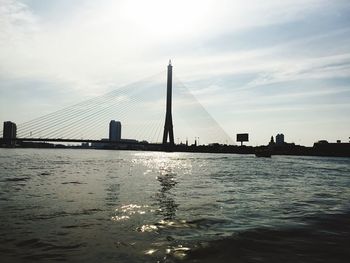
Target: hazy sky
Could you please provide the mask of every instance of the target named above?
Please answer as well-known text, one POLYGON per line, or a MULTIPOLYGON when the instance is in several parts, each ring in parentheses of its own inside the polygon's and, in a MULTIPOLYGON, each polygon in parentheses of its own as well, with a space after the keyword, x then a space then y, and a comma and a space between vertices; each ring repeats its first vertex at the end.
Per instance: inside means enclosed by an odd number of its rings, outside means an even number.
MULTIPOLYGON (((232 137, 238 132, 250 132, 250 145, 266 144, 272 134, 283 133, 288 142, 310 145, 320 139, 349 141, 350 130, 350 1, 346 0, 244 0, 175 0, 127 0, 74 0, 0 0, 0 121, 10 120, 20 123, 84 100, 165 70, 169 57, 173 62, 175 75, 196 96, 198 100, 232 137)), ((176 134, 176 118, 174 124, 176 134)))

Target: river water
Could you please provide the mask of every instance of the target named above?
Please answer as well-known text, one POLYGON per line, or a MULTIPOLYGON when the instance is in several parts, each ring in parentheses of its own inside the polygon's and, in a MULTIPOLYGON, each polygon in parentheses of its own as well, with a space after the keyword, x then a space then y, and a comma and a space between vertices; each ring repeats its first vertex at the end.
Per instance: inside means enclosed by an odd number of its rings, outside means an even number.
POLYGON ((79 262, 299 262, 348 262, 350 255, 348 244, 350 240, 350 158, 275 156, 271 158, 257 158, 253 155, 184 153, 59 149, 0 149, 0 248, 1 262, 36 262, 56 261, 79 262))

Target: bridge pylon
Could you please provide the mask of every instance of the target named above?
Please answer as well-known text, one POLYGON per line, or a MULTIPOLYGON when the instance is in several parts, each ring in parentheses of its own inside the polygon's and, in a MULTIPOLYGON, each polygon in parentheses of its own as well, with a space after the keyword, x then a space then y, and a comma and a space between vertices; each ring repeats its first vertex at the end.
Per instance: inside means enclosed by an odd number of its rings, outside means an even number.
POLYGON ((169 60, 169 64, 167 70, 167 91, 166 110, 165 123, 164 127, 163 140, 163 145, 169 144, 168 143, 168 136, 169 138, 169 143, 172 147, 174 144, 173 121, 172 120, 172 69, 171 60, 169 60))

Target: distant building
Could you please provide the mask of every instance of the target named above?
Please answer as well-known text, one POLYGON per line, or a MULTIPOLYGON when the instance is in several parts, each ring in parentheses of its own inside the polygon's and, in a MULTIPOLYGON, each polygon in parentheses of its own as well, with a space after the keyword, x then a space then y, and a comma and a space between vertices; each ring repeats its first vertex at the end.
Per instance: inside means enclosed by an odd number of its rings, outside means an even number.
POLYGON ((313 144, 314 154, 316 155, 333 156, 346 157, 350 157, 350 143, 340 143, 342 142, 331 143, 326 140, 321 140, 313 144))
POLYGON ((90 146, 89 142, 83 142, 82 144, 81 142, 81 147, 84 148, 89 148, 90 146))
POLYGON ((284 134, 277 134, 276 137, 276 145, 284 145, 285 143, 284 138, 284 134))
POLYGON ((16 124, 10 121, 5 121, 3 125, 3 139, 6 145, 10 146, 14 146, 16 141, 17 132, 17 128, 16 124))
POLYGON ((120 141, 121 139, 121 122, 113 120, 111 120, 109 126, 109 140, 112 141, 120 141))
POLYGON ((109 140, 111 139, 104 138, 99 142, 95 142, 91 143, 91 147, 94 148, 100 149, 105 148, 106 148, 111 144, 107 142, 111 141, 109 140))

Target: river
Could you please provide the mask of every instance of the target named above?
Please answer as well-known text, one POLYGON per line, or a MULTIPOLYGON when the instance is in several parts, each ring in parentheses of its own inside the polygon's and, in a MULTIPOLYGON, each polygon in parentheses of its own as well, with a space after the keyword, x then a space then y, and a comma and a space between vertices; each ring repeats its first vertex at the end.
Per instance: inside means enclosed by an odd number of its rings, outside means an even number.
POLYGON ((79 262, 305 262, 346 262, 350 257, 348 246, 350 240, 350 158, 275 156, 271 158, 257 158, 252 155, 153 152, 131 151, 60 149, 0 149, 0 248, 1 262, 37 262, 56 261, 79 262))

